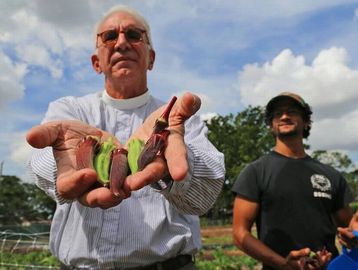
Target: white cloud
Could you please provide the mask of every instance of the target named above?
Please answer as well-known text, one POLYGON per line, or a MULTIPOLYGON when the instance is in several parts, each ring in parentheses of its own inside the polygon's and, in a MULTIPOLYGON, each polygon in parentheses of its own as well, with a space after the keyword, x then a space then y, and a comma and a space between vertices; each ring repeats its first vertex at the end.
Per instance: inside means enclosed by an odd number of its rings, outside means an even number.
POLYGON ((210 122, 211 119, 219 115, 216 113, 207 113, 205 114, 201 114, 200 117, 202 121, 206 121, 210 122))
POLYGON ((5 175, 15 175, 19 177, 26 182, 28 178, 26 172, 26 166, 27 162, 31 149, 31 148, 27 143, 25 139, 25 132, 5 132, 0 134, 0 144, 7 147, 0 147, 0 162, 4 162, 3 173, 5 175))
MULTIPOLYGON (((209 113, 212 108, 214 107, 214 103, 215 103, 210 96, 206 94, 201 92, 191 91, 189 90, 189 93, 190 92, 196 95, 200 98, 201 102, 201 106, 199 112, 199 113, 203 113, 205 114, 209 113)), ((173 95, 180 97, 186 92, 188 92, 188 91, 188 90, 183 90, 185 91, 178 92, 173 95)))
POLYGON ((265 105, 270 98, 283 91, 291 91, 300 94, 313 108, 313 116, 314 122, 312 131, 309 141, 314 148, 319 149, 335 149, 358 150, 358 93, 357 89, 358 81, 358 70, 352 69, 347 65, 349 58, 347 51, 343 48, 332 47, 332 48, 321 51, 310 64, 306 63, 303 55, 296 56, 288 49, 284 50, 271 61, 261 65, 257 64, 247 64, 239 74, 239 82, 238 84, 243 103, 247 105, 265 105))
POLYGON ((61 60, 52 58, 48 50, 41 46, 37 46, 32 44, 25 46, 17 46, 16 49, 17 55, 21 56, 21 60, 25 62, 29 65, 38 66, 46 68, 49 70, 53 78, 61 78, 63 73, 63 65, 61 60))
POLYGON ((22 132, 18 133, 11 134, 11 138, 9 142, 10 152, 10 159, 15 163, 20 166, 24 166, 26 164, 31 151, 31 147, 30 146, 27 142, 25 138, 26 137, 26 133, 22 132))
POLYGON ((5 104, 9 102, 23 97, 24 93, 24 89, 25 87, 23 83, 23 79, 26 73, 27 69, 26 65, 22 64, 17 64, 13 63, 11 59, 5 54, 0 50, 0 65, 1 69, 0 80, 0 97, 1 95, 0 104, 0 111, 4 108, 5 104))
POLYGON ((15 56, 11 58, 19 64, 16 65, 38 66, 49 70, 53 78, 61 78, 63 70, 63 59, 60 58, 64 50, 61 39, 56 29, 51 26, 46 22, 39 21, 35 14, 31 13, 31 10, 26 10, 24 7, 16 10, 12 10, 8 15, 8 21, 0 29, 1 34, 0 39, 3 43, 3 47, 8 47, 8 51, 14 49, 15 56))
POLYGON ((323 119, 313 124, 312 136, 308 139, 311 143, 321 149, 346 149, 350 151, 358 151, 358 145, 357 141, 358 133, 358 108, 353 111, 341 116, 337 118, 331 118, 323 119))
POLYGON ((289 49, 285 49, 270 62, 267 62, 261 65, 257 64, 247 64, 239 74, 239 82, 238 87, 244 104, 254 104, 265 105, 269 99, 280 92, 288 90, 301 94, 317 113, 318 118, 337 115, 338 116, 348 112, 355 108, 358 101, 358 93, 357 89, 358 79, 358 70, 351 69, 347 66, 348 58, 347 51, 343 48, 339 48, 333 47, 326 50, 322 50, 313 61, 311 65, 305 63, 305 59, 303 55, 295 56, 289 49))

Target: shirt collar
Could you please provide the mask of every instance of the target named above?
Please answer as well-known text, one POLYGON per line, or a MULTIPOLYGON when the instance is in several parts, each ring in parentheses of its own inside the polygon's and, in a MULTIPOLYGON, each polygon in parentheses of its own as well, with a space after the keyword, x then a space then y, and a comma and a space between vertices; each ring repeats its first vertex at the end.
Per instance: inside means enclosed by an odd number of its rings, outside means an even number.
POLYGON ((103 102, 110 106, 120 110, 128 110, 137 108, 144 105, 149 101, 150 95, 148 90, 143 94, 139 96, 133 98, 125 99, 116 99, 108 95, 108 94, 105 89, 102 94, 102 98, 103 102))

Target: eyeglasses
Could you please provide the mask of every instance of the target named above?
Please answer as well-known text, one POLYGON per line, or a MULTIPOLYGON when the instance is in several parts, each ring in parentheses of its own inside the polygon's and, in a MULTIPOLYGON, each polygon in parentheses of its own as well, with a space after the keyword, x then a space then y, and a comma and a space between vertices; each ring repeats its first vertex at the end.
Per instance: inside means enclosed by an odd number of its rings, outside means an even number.
POLYGON ((119 37, 119 34, 122 33, 124 34, 126 39, 129 43, 133 43, 142 42, 144 39, 143 35, 146 35, 146 31, 141 29, 135 28, 128 28, 126 29, 121 31, 116 29, 113 29, 107 30, 97 34, 96 48, 97 46, 98 48, 98 37, 100 37, 103 44, 106 45, 112 45, 116 43, 119 37))
POLYGON ((285 114, 289 116, 296 116, 301 114, 301 111, 297 109, 289 108, 287 109, 276 110, 272 113, 272 117, 275 118, 281 118, 283 114, 285 114))

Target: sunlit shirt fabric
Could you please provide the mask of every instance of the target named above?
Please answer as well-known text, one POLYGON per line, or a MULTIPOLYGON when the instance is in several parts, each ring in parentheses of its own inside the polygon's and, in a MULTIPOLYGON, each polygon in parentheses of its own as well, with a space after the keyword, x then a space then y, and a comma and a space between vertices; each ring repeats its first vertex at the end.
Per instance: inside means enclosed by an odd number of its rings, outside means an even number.
MULTIPOLYGON (((199 220, 198 216, 206 212, 212 206, 220 192, 224 179, 224 159, 222 153, 218 152, 206 138, 207 128, 200 120, 198 116, 193 116, 185 124, 185 141, 187 148, 190 171, 185 180, 180 182, 175 182, 167 189, 160 191, 147 186, 138 191, 132 192, 131 197, 121 202, 118 206, 105 210, 98 208, 88 208, 75 201, 66 201, 56 193, 56 166, 53 156, 51 146, 41 150, 35 149, 29 163, 30 173, 40 188, 57 201, 57 209, 52 221, 50 241, 51 252, 64 263, 78 268, 95 269, 109 269, 117 267, 134 267, 142 265, 146 265, 182 254, 195 254, 201 246, 199 220)), ((116 100, 108 96, 104 91, 80 97, 65 97, 50 103, 49 107, 43 122, 68 119, 77 119, 115 135, 121 143, 125 143, 133 132, 141 125, 148 115, 164 103, 150 95, 148 91, 141 96, 132 99, 122 100, 116 100)))

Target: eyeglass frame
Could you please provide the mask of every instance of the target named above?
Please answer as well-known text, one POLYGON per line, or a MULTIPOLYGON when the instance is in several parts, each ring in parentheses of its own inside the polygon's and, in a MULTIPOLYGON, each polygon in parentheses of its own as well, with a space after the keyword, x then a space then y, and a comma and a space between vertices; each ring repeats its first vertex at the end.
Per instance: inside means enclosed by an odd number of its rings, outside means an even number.
POLYGON ((100 37, 103 45, 105 46, 108 45, 117 43, 120 33, 122 33, 124 34, 126 39, 130 44, 140 42, 144 42, 143 33, 147 41, 146 42, 151 48, 151 45, 149 41, 149 36, 148 38, 147 30, 142 29, 135 27, 129 27, 123 30, 114 29, 109 29, 96 34, 96 48, 99 48, 98 43, 98 37, 100 37), (134 41, 130 42, 127 37, 126 34, 127 34, 128 30, 135 30, 141 33, 141 37, 138 41, 134 41), (102 35, 109 31, 116 31, 117 35, 118 33, 116 40, 104 42, 103 39, 102 35))
POLYGON ((302 115, 303 112, 300 109, 296 108, 288 108, 284 109, 278 110, 273 110, 273 112, 271 114, 272 119, 276 119, 281 118, 284 114, 290 116, 302 115))

